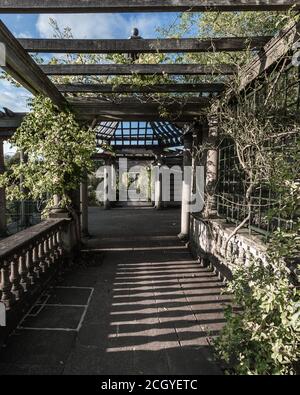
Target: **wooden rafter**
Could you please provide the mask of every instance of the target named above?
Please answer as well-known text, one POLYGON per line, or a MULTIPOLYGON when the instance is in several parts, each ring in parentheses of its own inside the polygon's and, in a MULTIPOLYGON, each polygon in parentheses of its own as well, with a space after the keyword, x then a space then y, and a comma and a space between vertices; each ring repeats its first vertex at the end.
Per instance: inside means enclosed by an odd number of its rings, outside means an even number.
POLYGON ((25 88, 35 95, 38 94, 42 94, 52 99, 55 104, 60 107, 64 107, 66 103, 65 99, 55 86, 34 61, 31 57, 24 49, 18 41, 7 28, 0 19, 0 42, 4 44, 6 49, 6 65, 1 68, 10 75, 25 88))
POLYGON ((10 137, 15 130, 19 127, 25 115, 25 113, 15 113, 13 117, 10 117, 6 116, 0 117, 0 127, 1 137, 10 137))
POLYGON ((205 65, 195 64, 90 64, 86 65, 80 64, 61 64, 57 65, 42 65, 41 68, 46 75, 79 75, 130 75, 134 74, 147 75, 159 75, 163 74, 176 75, 209 75, 216 74, 231 75, 235 73, 236 69, 235 67, 231 65, 221 64, 214 67, 205 65))
POLYGON ((106 39, 99 40, 79 39, 37 39, 31 38, 19 39, 20 44, 29 52, 46 53, 98 53, 102 54, 123 53, 155 53, 159 52, 164 53, 187 52, 191 53, 208 52, 237 51, 243 51, 247 49, 259 49, 265 45, 272 37, 266 36, 264 37, 235 37, 202 39, 193 38, 173 39, 144 39, 140 40, 106 39))
POLYGON ((292 48, 295 43, 300 41, 300 23, 292 22, 277 35, 267 43, 265 47, 256 55, 250 63, 243 68, 239 74, 240 86, 241 89, 245 88, 248 85, 261 74, 266 71, 273 65, 292 48))
POLYGON ((167 121, 175 119, 178 122, 191 121, 199 118, 203 112, 210 104, 210 100, 196 97, 198 98, 189 98, 184 104, 173 102, 167 102, 163 105, 167 111, 167 115, 163 116, 160 111, 161 105, 156 102, 149 102, 143 103, 139 100, 131 99, 123 100, 116 103, 100 100, 81 100, 68 100, 80 120, 88 120, 97 118, 100 121, 158 121, 162 120, 167 121))
POLYGON ((0 0, 0 13, 81 13, 97 13, 130 12, 178 12, 191 11, 195 12, 214 11, 264 11, 271 10, 284 11, 295 5, 298 10, 300 7, 300 0, 203 0, 127 0, 71 0, 9 0, 0 0))
POLYGON ((182 84, 184 83, 173 84, 165 84, 142 86, 136 86, 128 84, 113 85, 109 84, 65 84, 57 85, 58 90, 63 93, 168 93, 201 92, 222 92, 224 89, 224 84, 220 83, 214 83, 182 84))

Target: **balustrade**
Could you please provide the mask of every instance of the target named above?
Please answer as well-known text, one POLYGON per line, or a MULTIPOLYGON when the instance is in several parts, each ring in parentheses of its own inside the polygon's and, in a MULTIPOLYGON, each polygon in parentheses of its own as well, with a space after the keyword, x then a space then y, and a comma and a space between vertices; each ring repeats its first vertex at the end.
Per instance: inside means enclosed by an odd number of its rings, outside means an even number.
POLYGON ((2 240, 0 244, 0 299, 9 311, 15 303, 19 303, 34 286, 39 283, 44 276, 61 261, 64 253, 62 239, 62 234, 69 220, 61 219, 50 219, 2 240))
POLYGON ((242 231, 229 240, 231 234, 235 227, 234 225, 229 225, 225 220, 219 219, 212 219, 207 222, 202 221, 193 216, 192 217, 191 229, 196 229, 191 235, 192 248, 196 250, 200 258, 209 259, 213 257, 219 261, 224 266, 230 270, 232 269, 233 265, 249 265, 253 259, 260 259, 263 263, 266 262, 266 246, 261 240, 261 235, 254 236, 242 231))

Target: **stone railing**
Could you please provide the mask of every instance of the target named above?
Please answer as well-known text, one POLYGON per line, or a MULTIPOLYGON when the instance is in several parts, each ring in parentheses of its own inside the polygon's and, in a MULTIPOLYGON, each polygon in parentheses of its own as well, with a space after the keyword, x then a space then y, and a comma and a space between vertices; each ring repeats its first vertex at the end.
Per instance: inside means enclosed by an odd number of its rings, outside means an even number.
POLYGON ((17 327, 18 323, 59 271, 63 270, 65 264, 69 265, 73 262, 76 248, 80 245, 76 232, 76 224, 69 217, 49 219, 0 241, 0 293, 1 315, 0 326, 5 322, 5 326, 0 327, 0 346, 6 339, 9 334, 17 327), (5 317, 3 317, 3 309, 5 312, 5 317))
POLYGON ((236 227, 222 219, 213 219, 205 220, 192 216, 191 219, 190 244, 192 251, 200 257, 200 259, 207 260, 207 263, 213 264, 217 271, 226 277, 230 277, 233 266, 238 264, 242 265, 246 265, 254 258, 260 260, 264 264, 266 261, 266 246, 263 242, 262 236, 258 235, 250 235, 248 229, 242 229, 228 241, 230 236, 236 227))
POLYGON ((63 234, 66 230, 70 221, 63 219, 50 219, 7 238, 3 239, 0 243, 0 270, 1 274, 0 281, 0 301, 5 304, 7 312, 19 304, 39 286, 56 268, 61 261, 64 253, 63 242, 63 234))

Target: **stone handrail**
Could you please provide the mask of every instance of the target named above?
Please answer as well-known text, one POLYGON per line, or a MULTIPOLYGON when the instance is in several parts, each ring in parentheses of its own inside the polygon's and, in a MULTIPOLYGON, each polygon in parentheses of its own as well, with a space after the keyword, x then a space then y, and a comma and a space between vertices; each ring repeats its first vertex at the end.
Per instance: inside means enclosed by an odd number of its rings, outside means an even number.
POLYGON ((7 310, 10 310, 13 306, 21 301, 29 291, 43 279, 51 269, 55 267, 60 262, 63 255, 63 251, 62 234, 67 226, 69 221, 65 219, 49 219, 0 241, 0 299, 5 305, 7 310))
POLYGON ((218 271, 225 275, 225 277, 230 277, 233 266, 238 265, 247 265, 251 262, 253 258, 260 260, 263 264, 267 262, 266 246, 261 235, 250 235, 248 229, 242 229, 228 242, 230 236, 235 228, 235 226, 227 223, 222 219, 217 219, 203 220, 192 215, 191 220, 191 247, 200 257, 204 257, 210 261, 213 260, 213 266, 217 267, 218 271))

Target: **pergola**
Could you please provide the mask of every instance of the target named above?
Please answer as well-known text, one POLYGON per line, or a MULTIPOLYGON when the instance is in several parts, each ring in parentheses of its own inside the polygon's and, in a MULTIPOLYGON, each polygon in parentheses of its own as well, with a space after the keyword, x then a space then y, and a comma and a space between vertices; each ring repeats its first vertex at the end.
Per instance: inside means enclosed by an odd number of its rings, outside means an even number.
MULTIPOLYGON (((202 133, 199 121, 207 112, 214 96, 222 94, 226 88, 226 80, 236 73, 240 73, 241 89, 245 89, 256 78, 265 71, 297 41, 299 36, 299 26, 295 24, 289 26, 274 38, 268 36, 258 37, 236 37, 164 39, 54 39, 16 38, 0 20, 0 41, 6 46, 6 64, 2 69, 34 95, 41 94, 50 98, 61 110, 67 106, 73 110, 78 122, 95 126, 96 145, 108 144, 119 150, 131 148, 137 153, 148 150, 162 153, 164 149, 173 147, 190 146, 191 132, 197 128, 196 133, 202 133), (141 64, 134 61, 140 53, 196 53, 245 51, 250 49, 254 52, 253 60, 245 69, 239 70, 229 64, 220 65, 163 63, 159 64, 141 64), (130 54, 128 64, 37 64, 31 55, 32 53, 93 54, 130 54), (129 76, 135 75, 154 76, 172 76, 169 83, 158 83, 140 86, 128 83, 117 85, 106 83, 54 83, 53 77, 129 76), (143 97, 155 93, 172 94, 164 100, 164 115, 160 111, 160 103, 154 99, 140 100, 139 95, 143 97), (182 76, 193 78, 192 82, 182 82, 182 76), (122 95, 116 99, 113 98, 113 94, 122 95), (208 78, 201 83, 201 76, 208 78)), ((70 13, 159 12, 264 11, 288 11, 292 6, 295 11, 300 8, 300 1, 286 1, 270 0, 260 1, 212 0, 208 1, 166 0, 130 0, 103 1, 85 0, 70 1, 62 0, 24 0, 20 1, 0 0, 0 13, 70 13)), ((11 136, 22 121, 25 114, 4 109, 0 114, 0 135, 2 140, 11 136)), ((189 164, 191 159, 186 158, 184 163, 189 164)), ((214 153, 212 163, 216 161, 214 153)))
MULTIPOLYGON (((50 98, 58 108, 63 109, 67 106, 74 112, 79 123, 94 125, 96 145, 106 144, 111 146, 119 157, 139 157, 157 159, 165 152, 166 157, 180 158, 182 165, 192 167, 194 145, 208 143, 205 159, 205 186, 207 195, 205 220, 190 216, 188 210, 193 184, 192 175, 182 183, 181 239, 187 241, 190 237, 210 259, 210 264, 223 268, 230 259, 236 259, 234 247, 227 249, 227 241, 232 230, 228 224, 223 225, 216 217, 216 191, 218 166, 217 126, 214 118, 206 116, 211 106, 213 97, 227 93, 226 82, 232 75, 239 74, 240 90, 247 90, 260 75, 272 68, 275 62, 288 53, 300 37, 300 24, 293 22, 274 37, 238 37, 171 39, 135 39, 129 40, 99 39, 93 40, 16 38, 0 20, 0 42, 6 46, 6 64, 2 69, 34 95, 43 95, 50 98), (134 62, 135 57, 144 53, 196 53, 245 51, 250 48, 253 52, 253 58, 247 66, 239 70, 229 64, 210 65, 204 64, 142 64, 134 62), (133 60, 127 64, 39 64, 32 58, 31 53, 96 54, 131 54, 133 60), (140 86, 124 82, 118 86, 108 83, 55 83, 53 77, 60 76, 113 76, 125 76, 139 75, 150 76, 172 76, 171 82, 140 86), (154 93, 177 94, 164 99, 165 113, 161 113, 159 103, 153 99, 141 100, 137 97, 154 93), (181 76, 190 76, 192 81, 182 82, 181 76), (124 95, 116 100, 114 94, 124 95), (182 100, 183 94, 190 94, 182 100)), ((75 252, 80 244, 75 222, 59 214, 29 230, 9 239, 7 244, 1 246, 0 256, 1 282, 1 299, 8 311, 14 309, 15 298, 12 293, 17 296, 17 312, 9 329, 14 328, 23 311, 19 306, 28 301, 24 295, 28 289, 42 289, 41 282, 34 275, 41 273, 44 282, 51 269, 75 252)), ((85 0, 0 0, 0 13, 113 13, 150 12, 275 11, 300 10, 300 0, 85 0)), ((3 141, 10 137, 20 125, 25 115, 5 108, 0 113, 0 172, 4 167, 3 141)), ((251 261, 250 251, 254 244, 243 235, 235 244, 238 251, 238 263, 245 264, 251 261)), ((88 212, 87 183, 85 179, 81 186, 81 233, 88 232, 88 212)), ((0 190, 0 231, 5 221, 5 192, 0 190)), ((109 158, 109 153, 103 152, 96 157, 105 160, 109 158)), ((264 254, 257 248, 253 252, 258 258, 264 254)), ((157 188, 161 191, 161 180, 157 188)), ((158 195, 158 208, 161 202, 158 195)))
MULTIPOLYGON (((221 64, 214 67, 199 64, 72 64, 38 65, 29 54, 34 53, 88 53, 101 54, 124 53, 136 54, 141 53, 190 53, 232 51, 242 51, 250 48, 257 52, 265 48, 262 54, 266 56, 265 69, 268 61, 267 51, 273 46, 269 44, 271 37, 229 37, 200 39, 196 38, 178 39, 107 40, 43 39, 16 39, 1 21, 0 26, 0 42, 5 43, 7 61, 6 66, 2 68, 24 87, 34 94, 42 94, 48 96, 58 107, 63 108, 67 104, 74 110, 79 121, 88 122, 140 122, 173 122, 167 116, 161 117, 158 104, 152 101, 141 103, 133 94, 162 93, 195 93, 182 104, 172 102, 164 104, 170 113, 180 112, 176 122, 195 122, 210 104, 210 96, 221 93, 224 88, 223 81, 236 72, 235 68, 226 64, 221 64), (51 76, 80 76, 135 75, 201 76, 212 76, 219 77, 220 82, 204 83, 182 83, 175 80, 169 84, 158 84, 140 87, 128 84, 117 86, 106 84, 54 84, 51 80, 51 76), (117 102, 83 96, 84 93, 92 94, 126 93, 127 97, 117 102), (81 98, 71 98, 70 94, 81 94, 81 98)), ((0 13, 56 13, 157 12, 177 12, 186 11, 199 12, 222 11, 250 11, 287 10, 293 5, 295 10, 300 8, 300 1, 279 1, 275 0, 255 1, 212 0, 208 1, 183 1, 173 0, 163 1, 133 0, 101 1, 81 0, 73 1, 43 0, 38 2, 31 0, 14 1, 0 0, 0 13)), ((19 124, 24 114, 14 114, 0 113, 0 131, 9 135, 19 124)), ((264 69, 256 70, 253 63, 253 70, 246 70, 244 86, 264 69)), ((167 141, 165 137, 169 132, 163 132, 163 145, 167 141)))

